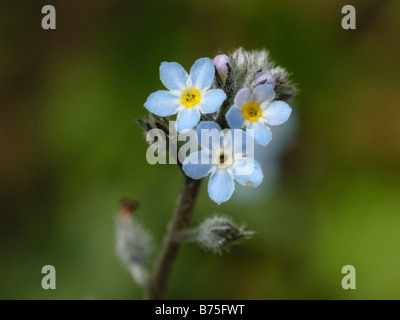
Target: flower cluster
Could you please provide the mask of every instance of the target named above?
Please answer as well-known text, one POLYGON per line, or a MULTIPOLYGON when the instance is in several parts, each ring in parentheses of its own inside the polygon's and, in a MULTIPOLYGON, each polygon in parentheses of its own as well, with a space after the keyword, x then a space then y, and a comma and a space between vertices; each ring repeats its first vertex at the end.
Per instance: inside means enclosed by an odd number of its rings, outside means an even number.
MULTIPOLYGON (((257 187, 262 181, 263 175, 260 164, 252 158, 246 147, 246 141, 250 140, 265 147, 272 140, 272 134, 269 127, 282 124, 288 120, 292 110, 286 101, 295 94, 295 89, 288 80, 288 74, 285 69, 273 65, 268 59, 268 54, 265 50, 257 51, 246 51, 241 48, 229 55, 219 54, 212 60, 208 58, 198 59, 193 65, 188 74, 182 66, 175 62, 162 62, 160 68, 160 79, 168 90, 161 90, 151 94, 144 105, 160 122, 171 116, 176 115, 176 129, 178 133, 185 133, 190 130, 196 130, 199 143, 198 150, 189 154, 182 164, 182 169, 187 176, 193 179, 201 179, 209 175, 208 189, 209 197, 219 205, 230 198, 235 188, 235 182, 245 186, 257 187), (199 139, 203 130, 214 132, 212 141, 199 139), (238 130, 243 133, 238 146, 234 139, 238 130)), ((152 128, 153 124, 148 124, 148 129, 152 128)))

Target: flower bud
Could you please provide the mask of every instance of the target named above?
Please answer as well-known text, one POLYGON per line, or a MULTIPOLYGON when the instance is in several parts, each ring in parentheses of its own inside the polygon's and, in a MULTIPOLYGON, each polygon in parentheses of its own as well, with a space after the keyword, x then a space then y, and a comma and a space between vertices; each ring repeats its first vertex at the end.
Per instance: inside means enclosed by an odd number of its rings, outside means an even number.
POLYGON ((240 71, 244 72, 247 67, 248 58, 248 54, 247 53, 244 49, 240 47, 240 48, 234 51, 232 55, 232 59, 233 59, 237 68, 241 70, 240 71))
POLYGON ((278 66, 278 67, 273 68, 271 71, 272 75, 275 77, 277 85, 278 84, 283 83, 287 81, 289 76, 288 72, 284 69, 283 68, 278 66))
POLYGON ((228 71, 228 65, 230 65, 230 59, 227 55, 223 54, 218 54, 213 60, 213 62, 221 78, 224 79, 226 78, 228 71))
POLYGON ((264 70, 259 73, 256 78, 256 83, 259 84, 269 84, 274 85, 276 81, 275 77, 274 76, 270 71, 264 70))
POLYGON ((213 217, 205 220, 197 229, 197 241, 205 247, 213 251, 217 252, 230 246, 236 243, 241 239, 248 239, 255 233, 251 231, 245 231, 243 226, 238 226, 233 222, 231 218, 227 217, 217 216, 213 217))
POLYGON ((147 286, 149 278, 148 273, 145 267, 148 261, 151 250, 151 240, 150 236, 141 226, 132 215, 133 211, 137 209, 137 203, 129 201, 124 201, 121 207, 121 211, 116 220, 116 251, 118 256, 124 265, 127 267, 135 281, 142 286, 147 286))

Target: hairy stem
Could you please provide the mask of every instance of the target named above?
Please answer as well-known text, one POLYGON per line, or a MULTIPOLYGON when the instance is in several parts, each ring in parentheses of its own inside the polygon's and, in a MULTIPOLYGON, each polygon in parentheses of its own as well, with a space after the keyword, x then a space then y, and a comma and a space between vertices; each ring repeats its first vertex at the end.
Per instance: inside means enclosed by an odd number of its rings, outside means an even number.
POLYGON ((181 231, 189 227, 193 213, 194 208, 199 189, 202 180, 195 180, 185 176, 184 185, 175 212, 164 240, 159 259, 152 281, 151 281, 148 293, 148 299, 153 300, 158 300, 162 298, 167 286, 168 280, 181 246, 180 242, 176 241, 176 235, 181 231))

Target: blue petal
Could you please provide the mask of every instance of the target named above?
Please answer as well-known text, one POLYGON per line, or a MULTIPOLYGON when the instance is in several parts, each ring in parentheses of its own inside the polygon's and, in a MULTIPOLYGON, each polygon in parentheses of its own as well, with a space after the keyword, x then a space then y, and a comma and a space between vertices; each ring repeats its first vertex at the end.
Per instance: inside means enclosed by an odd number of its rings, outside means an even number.
POLYGON ((258 187, 262 181, 264 176, 260 165, 258 162, 252 159, 245 159, 239 162, 239 164, 235 167, 234 172, 235 176, 235 180, 241 184, 241 185, 248 186, 258 187))
POLYGON ((150 112, 159 116, 169 116, 175 114, 180 104, 179 98, 167 91, 161 90, 151 94, 148 98, 144 105, 150 112))
POLYGON ((208 191, 210 198, 218 204, 227 201, 232 195, 235 188, 234 181, 233 179, 226 170, 218 170, 211 174, 208 185, 208 191))
POLYGON ((189 75, 179 63, 173 62, 162 62, 160 66, 160 76, 161 80, 166 88, 170 90, 181 90, 186 86, 189 75))
POLYGON ((251 95, 251 93, 250 88, 246 88, 243 88, 238 91, 234 99, 234 104, 238 106, 238 107, 242 107, 245 104, 250 101, 251 95))
POLYGON ((197 126, 196 130, 198 141, 200 146, 205 149, 212 150, 212 147, 213 141, 220 141, 221 133, 221 128, 216 122, 212 121, 203 121, 197 126), (202 130, 204 130, 203 135, 206 134, 206 136, 210 136, 209 140, 204 141, 201 139, 202 135, 202 130))
MULTIPOLYGON (((235 154, 244 155, 248 153, 247 148, 247 143, 246 139, 248 135, 250 139, 254 139, 254 137, 250 135, 245 131, 240 129, 233 129, 232 131, 231 129, 232 142, 232 146, 235 154)), ((254 150, 254 145, 253 148, 254 150)))
POLYGON ((192 81, 192 85, 200 89, 201 90, 205 90, 209 89, 213 81, 215 73, 215 68, 213 62, 208 58, 199 58, 193 65, 190 71, 190 77, 192 81))
POLYGON ((268 84, 264 84, 256 87, 253 91, 253 98, 256 103, 261 104, 264 102, 268 102, 272 101, 275 97, 275 93, 274 88, 272 85, 268 84))
POLYGON ((204 151, 196 152, 192 153, 184 160, 182 168, 185 174, 189 177, 193 179, 199 179, 209 174, 212 167, 210 155, 204 151))
POLYGON ((213 90, 208 90, 203 96, 200 106, 202 112, 206 114, 217 112, 226 98, 226 95, 224 91, 220 89, 211 89, 213 90))
POLYGON ((178 113, 176 125, 177 125, 177 131, 180 132, 186 131, 192 129, 196 126, 200 119, 200 112, 195 108, 184 108, 178 113))
POLYGON ((290 115, 292 110, 291 108, 286 102, 282 101, 274 101, 269 104, 269 106, 263 112, 264 115, 265 113, 265 118, 268 124, 271 125, 279 125, 287 121, 290 115))
POLYGON ((263 146, 265 146, 270 142, 272 138, 272 134, 270 130, 267 126, 257 122, 252 122, 248 127, 249 129, 253 129, 254 131, 254 141, 259 144, 263 146))
POLYGON ((234 129, 243 128, 245 119, 242 112, 239 109, 236 105, 232 105, 230 109, 228 111, 225 116, 228 124, 230 127, 234 129))

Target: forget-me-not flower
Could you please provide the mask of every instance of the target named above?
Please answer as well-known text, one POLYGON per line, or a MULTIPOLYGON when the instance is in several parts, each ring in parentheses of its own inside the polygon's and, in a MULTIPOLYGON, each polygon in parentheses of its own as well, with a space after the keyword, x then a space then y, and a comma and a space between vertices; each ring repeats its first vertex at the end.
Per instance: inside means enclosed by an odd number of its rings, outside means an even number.
POLYGON ((279 125, 287 121, 292 111, 291 107, 285 101, 272 101, 275 97, 275 92, 272 84, 263 84, 254 88, 253 92, 251 92, 250 88, 243 88, 239 90, 234 99, 234 103, 226 114, 226 118, 227 122, 231 128, 241 128, 245 127, 254 130, 254 141, 259 144, 265 146, 269 143, 272 138, 271 132, 268 126, 271 125, 279 125))
POLYGON ((201 150, 192 153, 184 160, 182 168, 185 174, 192 179, 200 179, 209 175, 208 190, 210 198, 218 204, 227 201, 233 193, 235 188, 235 180, 242 185, 256 187, 263 181, 263 175, 260 164, 250 157, 246 157, 246 132, 242 130, 231 130, 227 129, 223 131, 217 123, 210 121, 204 121, 199 124, 196 129, 201 150), (217 139, 203 140, 202 130, 209 130, 211 136, 217 139), (237 140, 237 132, 241 138, 240 143, 235 143, 235 137, 237 140))
POLYGON ((177 119, 176 124, 178 133, 193 128, 199 123, 201 113, 206 114, 214 113, 219 109, 226 98, 225 92, 220 89, 210 89, 214 79, 215 69, 212 61, 208 58, 201 58, 194 63, 190 71, 190 76, 179 63, 173 62, 162 62, 160 68, 160 78, 164 85, 170 91, 162 90, 158 91, 151 94, 144 105, 150 112, 163 117, 177 114, 177 119))

